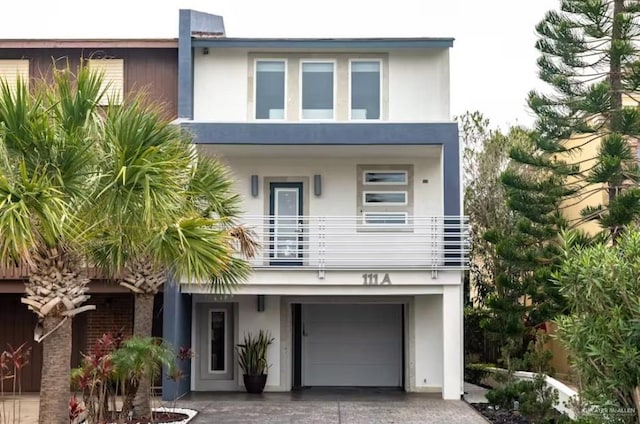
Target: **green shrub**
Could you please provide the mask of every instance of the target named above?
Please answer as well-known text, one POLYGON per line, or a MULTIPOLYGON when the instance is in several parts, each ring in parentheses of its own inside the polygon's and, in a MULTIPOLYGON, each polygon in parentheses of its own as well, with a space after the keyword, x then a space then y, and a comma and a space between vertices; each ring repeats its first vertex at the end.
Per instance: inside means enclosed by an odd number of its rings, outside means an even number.
POLYGON ((239 364, 242 370, 244 375, 262 375, 267 373, 268 365, 266 358, 267 347, 272 344, 274 340, 268 332, 260 330, 257 336, 250 333, 245 335, 242 343, 236 346, 239 364))
POLYGON ((465 365, 464 374, 465 381, 478 385, 481 384, 482 380, 492 372, 486 368, 492 366, 491 364, 473 363, 465 365))
POLYGON ((554 409, 554 405, 558 400, 558 391, 546 385, 545 376, 541 374, 537 374, 534 380, 515 380, 499 388, 494 389, 487 392, 486 397, 490 404, 505 409, 513 410, 518 409, 522 415, 526 417, 530 423, 544 423, 551 422, 552 417, 555 420, 557 413, 554 409))

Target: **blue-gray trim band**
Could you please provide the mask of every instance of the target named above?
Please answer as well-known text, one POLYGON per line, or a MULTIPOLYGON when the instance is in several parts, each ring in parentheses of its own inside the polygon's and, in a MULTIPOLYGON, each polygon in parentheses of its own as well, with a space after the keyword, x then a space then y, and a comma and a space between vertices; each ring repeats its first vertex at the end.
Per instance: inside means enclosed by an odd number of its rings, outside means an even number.
POLYGON ((460 165, 458 127, 456 123, 230 123, 184 122, 180 125, 193 134, 195 142, 199 144, 273 145, 437 145, 441 145, 443 149, 444 203, 444 215, 460 215, 460 165))
POLYGON ((454 38, 408 38, 404 39, 400 38, 342 39, 277 39, 255 38, 194 38, 192 41, 192 47, 229 48, 291 48, 314 49, 399 49, 433 48, 440 49, 453 47, 454 38))

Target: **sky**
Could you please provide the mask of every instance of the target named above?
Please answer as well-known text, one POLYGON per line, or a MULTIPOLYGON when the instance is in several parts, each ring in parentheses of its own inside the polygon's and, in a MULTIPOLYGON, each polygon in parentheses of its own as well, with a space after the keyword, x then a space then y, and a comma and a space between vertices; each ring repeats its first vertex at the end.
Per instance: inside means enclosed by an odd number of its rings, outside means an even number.
POLYGON ((451 53, 451 111, 453 116, 479 109, 494 125, 504 128, 512 124, 532 125, 533 117, 526 107, 526 94, 533 89, 545 89, 537 77, 535 41, 535 26, 549 9, 558 8, 559 0, 324 0, 315 2, 303 0, 30 0, 3 0, 0 9, 0 38, 172 38, 178 35, 178 9, 188 8, 224 16, 227 36, 236 37, 410 37, 414 36, 455 37, 454 47, 451 53))

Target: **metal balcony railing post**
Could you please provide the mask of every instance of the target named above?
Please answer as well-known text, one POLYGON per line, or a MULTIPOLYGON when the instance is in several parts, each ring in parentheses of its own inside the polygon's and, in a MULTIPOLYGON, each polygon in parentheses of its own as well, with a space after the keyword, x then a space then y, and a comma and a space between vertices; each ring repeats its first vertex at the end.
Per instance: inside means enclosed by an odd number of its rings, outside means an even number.
POLYGON ((323 279, 325 277, 326 255, 325 257, 326 243, 326 226, 325 217, 322 216, 318 218, 318 274, 320 279, 323 279))

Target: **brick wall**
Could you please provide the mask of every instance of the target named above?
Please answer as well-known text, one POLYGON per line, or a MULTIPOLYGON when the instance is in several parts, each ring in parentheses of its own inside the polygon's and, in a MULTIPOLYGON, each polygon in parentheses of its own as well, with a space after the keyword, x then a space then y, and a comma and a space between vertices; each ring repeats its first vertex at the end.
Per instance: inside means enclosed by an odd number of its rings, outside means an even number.
POLYGON ((122 329, 124 337, 127 338, 132 335, 133 327, 133 308, 134 302, 133 295, 127 294, 114 293, 112 294, 92 294, 88 304, 96 305, 96 310, 92 311, 86 312, 86 337, 85 346, 89 347, 93 345, 103 334, 122 329))

